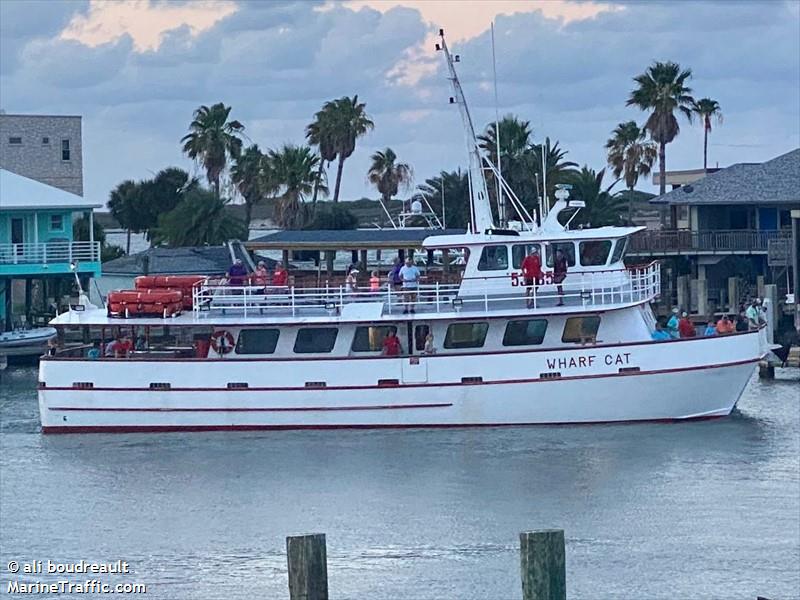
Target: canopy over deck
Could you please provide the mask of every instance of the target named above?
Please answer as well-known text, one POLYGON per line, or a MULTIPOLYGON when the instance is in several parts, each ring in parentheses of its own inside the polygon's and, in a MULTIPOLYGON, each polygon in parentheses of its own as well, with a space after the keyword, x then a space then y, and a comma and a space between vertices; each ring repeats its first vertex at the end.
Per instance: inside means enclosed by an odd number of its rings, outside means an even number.
POLYGON ((358 229, 356 230, 285 230, 244 242, 247 250, 339 250, 362 249, 395 249, 414 247, 421 247, 424 240, 430 237, 464 235, 464 229, 358 229))

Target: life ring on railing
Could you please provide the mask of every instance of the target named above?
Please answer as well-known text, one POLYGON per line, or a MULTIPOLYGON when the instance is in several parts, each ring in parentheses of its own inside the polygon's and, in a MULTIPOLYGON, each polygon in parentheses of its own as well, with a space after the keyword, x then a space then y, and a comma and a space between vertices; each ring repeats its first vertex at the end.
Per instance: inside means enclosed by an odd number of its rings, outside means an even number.
POLYGON ((233 350, 235 343, 233 335, 229 331, 223 330, 217 330, 210 336, 210 344, 214 351, 221 355, 227 354, 233 350))

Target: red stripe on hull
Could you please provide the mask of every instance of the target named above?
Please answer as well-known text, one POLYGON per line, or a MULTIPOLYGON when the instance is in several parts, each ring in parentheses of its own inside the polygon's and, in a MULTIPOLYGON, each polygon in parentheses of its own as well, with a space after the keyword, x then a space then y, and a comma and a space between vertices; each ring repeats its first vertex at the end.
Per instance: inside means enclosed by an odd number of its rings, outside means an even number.
POLYGON ((329 411, 386 410, 433 408, 452 407, 453 403, 432 403, 428 404, 388 405, 343 406, 339 407, 266 407, 260 408, 242 407, 220 408, 115 408, 70 407, 48 407, 48 410, 57 411, 119 412, 304 412, 329 411))
POLYGON ((728 415, 706 415, 697 417, 657 419, 602 421, 537 423, 463 424, 386 424, 316 425, 223 425, 199 426, 69 426, 51 426, 42 428, 42 432, 46 434, 94 433, 135 433, 180 432, 247 431, 276 430, 325 430, 348 429, 431 429, 523 427, 542 426, 572 426, 614 424, 672 423, 718 419, 728 415))

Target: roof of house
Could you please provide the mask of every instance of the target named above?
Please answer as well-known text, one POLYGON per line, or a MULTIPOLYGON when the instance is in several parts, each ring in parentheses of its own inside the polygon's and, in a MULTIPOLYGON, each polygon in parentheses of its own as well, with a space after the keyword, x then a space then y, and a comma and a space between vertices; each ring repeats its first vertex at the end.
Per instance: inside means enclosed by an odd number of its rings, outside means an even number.
POLYGON ((309 249, 314 250, 370 248, 368 249, 394 249, 421 246, 423 240, 431 236, 464 234, 464 229, 447 229, 443 230, 423 229, 358 229, 354 230, 284 230, 245 242, 247 249, 309 249))
POLYGON ((708 205, 781 204, 800 204, 800 147, 763 163, 740 163, 710 174, 696 182, 671 191, 650 201, 654 204, 708 205))
POLYGON ((96 203, 77 195, 4 169, 0 169, 0 210, 61 209, 88 209, 99 208, 103 204, 96 203))
MULTIPOLYGON (((134 254, 118 258, 104 263, 102 267, 104 275, 124 276, 186 274, 220 275, 226 273, 232 262, 228 246, 218 246, 168 248, 156 247, 134 254)), ((234 251, 237 258, 241 258, 247 265, 247 259, 241 246, 234 243, 234 251)), ((268 268, 274 268, 275 261, 268 259, 261 259, 266 261, 268 268)))

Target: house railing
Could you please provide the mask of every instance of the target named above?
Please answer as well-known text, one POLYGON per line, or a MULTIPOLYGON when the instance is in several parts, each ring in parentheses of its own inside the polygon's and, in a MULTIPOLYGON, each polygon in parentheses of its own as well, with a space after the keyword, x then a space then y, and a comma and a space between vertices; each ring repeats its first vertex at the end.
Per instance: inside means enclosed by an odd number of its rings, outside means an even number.
POLYGON ((41 265, 78 262, 100 262, 101 256, 100 242, 79 241, 73 242, 61 242, 26 243, 18 244, 0 244, 0 265, 35 264, 41 265))
POLYGON ((775 230, 771 231, 747 230, 702 230, 698 231, 688 230, 666 230, 664 231, 643 231, 631 237, 629 252, 644 254, 675 253, 749 253, 753 252, 764 253, 768 251, 770 240, 782 239, 789 239, 791 235, 788 231, 775 230))
POLYGON ((390 287, 377 291, 363 290, 349 291, 343 286, 319 288, 312 288, 241 285, 228 285, 224 280, 206 279, 193 287, 193 308, 198 316, 234 314, 245 317, 271 314, 287 316, 338 315, 344 310, 365 303, 381 303, 380 314, 388 314, 409 310, 431 313, 470 311, 486 312, 519 308, 529 301, 531 309, 552 309, 559 300, 568 308, 593 309, 652 300, 660 293, 660 265, 655 261, 647 265, 615 270, 570 273, 561 286, 560 295, 557 285, 549 280, 531 288, 531 296, 526 301, 526 286, 518 285, 504 291, 491 286, 488 281, 483 287, 471 285, 469 295, 461 295, 461 284, 421 284, 414 290, 390 287))

